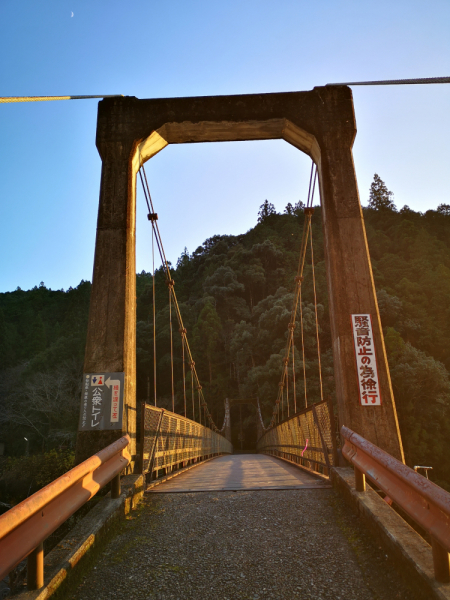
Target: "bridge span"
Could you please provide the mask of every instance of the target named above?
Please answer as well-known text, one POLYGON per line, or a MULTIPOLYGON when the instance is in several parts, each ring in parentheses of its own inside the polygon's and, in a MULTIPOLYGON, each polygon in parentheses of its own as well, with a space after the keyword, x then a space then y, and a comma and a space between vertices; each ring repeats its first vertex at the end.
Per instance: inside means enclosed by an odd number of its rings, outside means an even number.
MULTIPOLYGON (((67 578, 59 596, 75 600, 144 599, 201 599, 238 600, 292 599, 399 600, 450 599, 450 494, 405 464, 351 151, 356 130, 351 91, 343 86, 283 94, 140 100, 133 98, 104 99, 99 106, 97 144, 102 160, 102 179, 75 467, 0 516, 0 578, 26 574, 27 592, 23 591, 19 600, 47 600, 67 578), (190 347, 170 265, 167 261, 143 163, 169 144, 282 138, 312 157, 307 203, 303 208, 303 229, 284 349, 271 357, 279 358, 279 382, 270 382, 263 405, 257 397, 227 401, 222 429, 214 421, 190 347), (153 368, 147 375, 148 398, 137 401, 135 235, 137 174, 142 182, 153 238, 161 258, 161 280, 167 285, 168 345, 166 376, 171 397, 160 394, 156 354, 156 277, 152 252, 153 368), (322 373, 312 231, 313 201, 316 181, 321 197, 334 375, 322 373), (256 409, 256 455, 233 455, 230 403, 253 403, 256 409), (307 273, 311 273, 315 326, 311 330, 317 352, 317 382, 309 379, 304 341, 303 284, 307 273), (43 543, 109 482, 112 491, 76 525, 78 546, 66 537, 51 548, 43 543), (323 384, 325 375, 335 383, 336 406, 323 384), (356 519, 344 501, 349 500, 365 520, 356 519), (180 336, 178 351, 172 342, 177 323, 180 336), (143 494, 143 501, 134 513, 129 510, 143 494), (311 270, 305 268, 307 251, 311 258, 311 270), (100 539, 108 530, 110 542, 100 539), (376 528, 378 538, 368 534, 376 528)), ((243 442, 242 419, 238 441, 243 442)))
POLYGON ((108 600, 114 598, 153 599, 187 599, 256 600, 273 599, 418 600, 423 598, 401 580, 390 556, 374 542, 328 483, 278 459, 265 455, 237 454, 212 460, 153 488, 145 496, 142 508, 126 522, 118 536, 112 540, 74 594, 72 600, 108 600))

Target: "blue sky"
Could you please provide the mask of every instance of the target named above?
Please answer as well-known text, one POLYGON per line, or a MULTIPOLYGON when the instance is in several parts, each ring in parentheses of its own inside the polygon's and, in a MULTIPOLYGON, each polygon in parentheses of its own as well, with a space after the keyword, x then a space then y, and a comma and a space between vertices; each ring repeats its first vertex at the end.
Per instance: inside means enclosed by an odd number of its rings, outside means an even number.
MULTIPOLYGON (((3 0, 0 5, 0 96, 82 94, 125 94, 143 98, 305 90, 332 82, 450 75, 450 5, 449 1, 302 1, 230 0, 220 3, 213 0, 120 1, 116 0, 3 0)), ((95 145, 97 100, 0 105, 0 250, 1 254, 0 291, 28 289, 42 281, 53 289, 67 288, 91 278, 101 164, 95 145)), ((169 146, 145 165, 168 257, 175 262, 185 246, 191 252, 210 235, 245 232, 255 224, 259 205, 267 198, 281 212, 286 204, 306 197, 310 160, 283 141, 169 146)), ((422 211, 450 201, 450 110, 450 85, 353 88, 358 132, 353 152, 362 203, 366 204, 373 175, 376 171, 395 194, 394 202, 422 211)), ((142 194, 138 196, 137 240, 137 270, 150 270, 150 238, 142 194)))

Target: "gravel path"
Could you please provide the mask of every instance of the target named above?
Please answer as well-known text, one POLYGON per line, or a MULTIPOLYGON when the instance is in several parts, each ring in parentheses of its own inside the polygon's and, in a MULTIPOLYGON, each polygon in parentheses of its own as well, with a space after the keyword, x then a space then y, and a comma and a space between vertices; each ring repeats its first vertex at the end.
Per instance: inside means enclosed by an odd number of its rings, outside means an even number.
POLYGON ((292 599, 375 600, 425 600, 415 591, 407 588, 383 550, 379 549, 333 489, 301 490, 148 494, 140 508, 129 517, 74 594, 71 600, 147 599, 238 600, 292 599))

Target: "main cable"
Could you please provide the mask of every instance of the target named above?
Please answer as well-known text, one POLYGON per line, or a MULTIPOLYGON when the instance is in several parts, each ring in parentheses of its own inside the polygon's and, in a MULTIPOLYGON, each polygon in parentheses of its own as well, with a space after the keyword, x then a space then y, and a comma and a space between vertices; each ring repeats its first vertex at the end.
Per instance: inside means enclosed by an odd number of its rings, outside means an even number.
POLYGON ((430 78, 421 78, 405 79, 383 80, 374 81, 358 82, 332 83, 326 84, 326 87, 335 86, 363 86, 386 85, 400 85, 423 84, 439 84, 450 83, 450 77, 432 77, 430 78))

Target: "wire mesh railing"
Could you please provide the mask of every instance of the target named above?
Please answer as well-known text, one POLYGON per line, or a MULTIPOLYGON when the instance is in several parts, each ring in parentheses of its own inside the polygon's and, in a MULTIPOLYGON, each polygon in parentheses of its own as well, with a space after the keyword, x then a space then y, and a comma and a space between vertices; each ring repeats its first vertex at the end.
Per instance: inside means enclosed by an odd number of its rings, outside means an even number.
POLYGON ((327 402, 325 401, 313 405, 299 412, 292 417, 267 430, 257 442, 257 452, 267 454, 281 458, 310 469, 328 475, 330 467, 334 465, 335 461, 334 441, 332 423, 327 402))
POLYGON ((147 481, 158 477, 200 461, 215 456, 232 453, 233 449, 231 444, 225 437, 198 423, 173 412, 143 403, 141 418, 141 461, 142 473, 146 474, 147 481))

